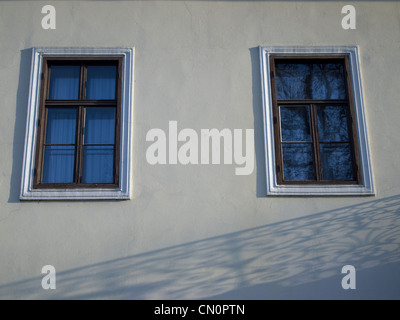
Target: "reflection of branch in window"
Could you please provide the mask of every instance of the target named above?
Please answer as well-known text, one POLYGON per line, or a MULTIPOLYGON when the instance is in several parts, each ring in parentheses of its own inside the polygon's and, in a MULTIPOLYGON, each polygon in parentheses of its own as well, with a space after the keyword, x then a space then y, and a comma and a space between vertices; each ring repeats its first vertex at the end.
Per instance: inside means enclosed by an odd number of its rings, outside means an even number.
POLYGON ((325 64, 323 64, 321 65, 322 73, 322 78, 326 91, 325 95, 327 99, 332 97, 332 90, 331 83, 328 78, 329 78, 330 75, 332 75, 334 80, 335 76, 335 72, 330 72, 327 67, 329 65, 325 64))
POLYGON ((290 93, 291 92, 290 87, 291 82, 288 82, 288 79, 290 79, 292 75, 289 69, 290 68, 289 66, 291 65, 282 65, 282 68, 277 67, 276 72, 277 79, 281 82, 281 86, 278 86, 278 90, 282 89, 283 97, 281 98, 291 98, 290 93))
POLYGON ((305 79, 305 83, 304 90, 305 97, 310 98, 310 99, 313 98, 313 92, 314 68, 314 64, 310 63, 312 64, 308 64, 308 73, 305 79))
POLYGON ((278 90, 282 91, 282 98, 287 99, 294 99, 298 98, 302 96, 302 92, 304 85, 301 75, 302 75, 302 71, 299 64, 294 64, 288 63, 290 64, 282 64, 276 69, 277 77, 280 81, 281 85, 278 90))
POLYGON ((343 99, 346 97, 344 84, 345 82, 343 70, 343 65, 339 63, 322 63, 308 62, 306 63, 287 63, 277 64, 276 70, 277 82, 277 87, 279 95, 282 99, 336 99, 343 99))

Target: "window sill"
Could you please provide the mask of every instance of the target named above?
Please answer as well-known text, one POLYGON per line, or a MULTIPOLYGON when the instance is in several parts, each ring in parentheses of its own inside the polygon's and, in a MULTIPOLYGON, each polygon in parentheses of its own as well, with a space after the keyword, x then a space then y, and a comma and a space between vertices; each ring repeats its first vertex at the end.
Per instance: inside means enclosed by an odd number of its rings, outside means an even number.
POLYGON ((105 188, 101 189, 85 188, 73 189, 70 188, 66 189, 33 189, 25 193, 21 193, 20 200, 112 200, 110 199, 121 200, 130 199, 130 195, 129 191, 124 190, 120 189, 107 189, 105 188))
POLYGON ((291 185, 276 185, 270 186, 267 190, 267 195, 270 196, 372 196, 376 194, 371 186, 359 185, 304 185, 297 185, 293 184, 291 185))

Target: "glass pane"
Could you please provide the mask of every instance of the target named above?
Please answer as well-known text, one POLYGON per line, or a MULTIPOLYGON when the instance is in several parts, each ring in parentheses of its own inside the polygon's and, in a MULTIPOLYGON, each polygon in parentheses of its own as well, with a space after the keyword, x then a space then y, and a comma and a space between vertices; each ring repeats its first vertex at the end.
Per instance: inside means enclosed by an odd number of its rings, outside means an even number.
POLYGON ((321 158, 322 174, 322 180, 353 180, 353 170, 351 152, 350 144, 346 143, 334 144, 322 143, 320 147, 321 158))
POLYGON ((86 108, 85 123, 85 144, 114 144, 115 128, 115 108, 86 108))
POLYGON ((88 66, 87 69, 86 99, 98 99, 113 100, 115 99, 116 81, 116 76, 117 66, 88 66))
POLYGON ((82 183, 113 183, 114 152, 114 146, 85 146, 84 149, 83 168, 82 183))
POLYGON ((343 106, 324 106, 322 107, 318 107, 317 113, 318 115, 318 125, 319 135, 320 141, 335 141, 337 142, 344 141, 342 142, 349 141, 349 138, 347 116, 346 108, 343 106))
POLYGON ((315 180, 315 171, 313 161, 313 152, 311 144, 283 144, 283 150, 284 180, 315 180))
POLYGON ((51 108, 47 110, 47 117, 46 140, 46 144, 75 144, 76 122, 76 114, 78 110, 74 109, 51 108))
POLYGON ((311 134, 309 107, 307 106, 299 106, 297 107, 280 107, 281 125, 281 135, 282 141, 288 142, 293 141, 312 141, 311 134))
POLYGON ((44 158, 43 173, 43 183, 72 183, 73 181, 75 146, 45 146, 44 158))
POLYGON ((314 63, 276 62, 276 79, 277 95, 278 99, 346 99, 346 94, 344 72, 344 67, 342 63, 314 63))
POLYGON ((80 66, 63 66, 53 65, 51 67, 49 87, 49 99, 60 100, 67 100, 78 99, 79 95, 79 88, 80 66))

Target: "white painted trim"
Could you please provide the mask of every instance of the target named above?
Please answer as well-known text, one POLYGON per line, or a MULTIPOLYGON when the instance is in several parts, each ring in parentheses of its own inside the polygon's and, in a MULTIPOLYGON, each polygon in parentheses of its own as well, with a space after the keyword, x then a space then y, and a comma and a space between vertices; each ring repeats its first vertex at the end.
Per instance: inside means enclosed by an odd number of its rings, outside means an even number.
POLYGON ((132 165, 132 142, 133 120, 134 56, 134 48, 119 47, 115 48, 85 48, 79 47, 73 48, 57 47, 32 48, 32 57, 27 118, 25 140, 21 185, 20 200, 70 200, 93 199, 130 199, 132 191, 131 185, 132 165), (89 188, 81 189, 33 189, 33 176, 36 145, 36 140, 40 90, 40 76, 42 68, 43 57, 48 56, 88 56, 92 57, 111 56, 118 56, 123 58, 123 66, 121 104, 121 125, 120 158, 120 180, 118 189, 93 189, 89 188))
POLYGON ((330 195, 338 196, 345 195, 375 195, 374 189, 369 147, 366 125, 366 121, 362 87, 361 83, 360 66, 357 46, 340 46, 306 47, 284 46, 259 46, 260 58, 262 95, 266 166, 266 173, 267 195, 321 196, 330 195), (275 157, 272 104, 269 59, 271 54, 293 55, 296 56, 300 55, 335 54, 348 54, 350 63, 355 112, 360 155, 360 161, 363 183, 360 185, 278 185, 275 167, 275 157))

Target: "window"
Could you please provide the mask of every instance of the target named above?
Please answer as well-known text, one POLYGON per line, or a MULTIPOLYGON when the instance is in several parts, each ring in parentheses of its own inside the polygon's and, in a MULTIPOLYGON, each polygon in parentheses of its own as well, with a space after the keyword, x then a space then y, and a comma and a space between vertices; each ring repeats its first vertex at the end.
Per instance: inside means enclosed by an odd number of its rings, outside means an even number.
POLYGON ((260 49, 262 60, 263 99, 264 103, 267 171, 267 192, 272 195, 326 195, 373 194, 372 176, 371 174, 363 105, 356 47, 314 48, 295 48, 269 47, 260 49))
POLYGON ((130 169, 132 100, 133 52, 132 48, 103 49, 77 48, 73 49, 53 48, 35 48, 33 54, 30 95, 28 114, 23 173, 21 189, 21 199, 124 199, 130 198, 130 169))

